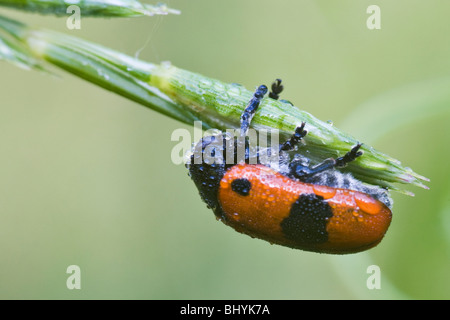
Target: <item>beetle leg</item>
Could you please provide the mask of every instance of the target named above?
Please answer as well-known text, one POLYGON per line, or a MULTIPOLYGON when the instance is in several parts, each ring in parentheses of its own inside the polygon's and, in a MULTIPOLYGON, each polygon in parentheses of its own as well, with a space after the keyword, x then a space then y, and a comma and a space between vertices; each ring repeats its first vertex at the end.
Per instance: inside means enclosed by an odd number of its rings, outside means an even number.
POLYGON ((279 95, 283 90, 284 88, 282 84, 281 85, 282 80, 281 79, 277 79, 272 83, 271 88, 271 90, 269 94, 269 97, 273 99, 278 100, 279 99, 279 95))
POLYGON ((294 134, 292 135, 290 139, 283 143, 280 147, 279 151, 289 151, 293 149, 307 133, 308 132, 304 129, 305 125, 305 122, 302 122, 301 126, 297 127, 294 134))
POLYGON ((359 143, 343 156, 336 159, 329 158, 311 168, 300 161, 295 161, 291 162, 289 166, 292 175, 297 179, 301 180, 327 170, 334 168, 341 168, 346 166, 349 162, 353 161, 358 157, 362 155, 362 151, 359 151, 362 143, 359 143))

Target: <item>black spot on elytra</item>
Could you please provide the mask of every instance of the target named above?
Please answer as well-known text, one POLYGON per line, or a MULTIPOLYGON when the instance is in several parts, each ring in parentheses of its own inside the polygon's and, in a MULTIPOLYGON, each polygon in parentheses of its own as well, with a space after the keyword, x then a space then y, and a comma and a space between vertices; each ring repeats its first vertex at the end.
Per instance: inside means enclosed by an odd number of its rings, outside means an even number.
POLYGON ((300 244, 303 243, 325 243, 328 239, 328 235, 326 228, 328 221, 333 215, 332 210, 328 203, 320 196, 313 194, 301 194, 292 207, 289 216, 281 222, 281 227, 284 234, 287 239, 293 240, 300 244))
POLYGON ((251 185, 250 181, 244 178, 240 178, 242 179, 236 179, 231 182, 231 189, 235 192, 243 196, 248 196, 251 189, 251 185))

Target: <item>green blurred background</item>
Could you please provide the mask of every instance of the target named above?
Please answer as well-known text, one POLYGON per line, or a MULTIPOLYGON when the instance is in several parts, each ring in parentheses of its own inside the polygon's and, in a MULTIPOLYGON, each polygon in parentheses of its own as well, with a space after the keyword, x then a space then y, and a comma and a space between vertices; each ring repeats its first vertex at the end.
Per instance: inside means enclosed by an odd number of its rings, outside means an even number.
POLYGON ((250 89, 279 77, 285 82, 284 97, 322 120, 332 120, 336 126, 396 158, 431 180, 429 191, 413 188, 416 197, 394 194, 393 222, 385 238, 379 246, 367 252, 348 256, 334 256, 297 251, 244 236, 218 222, 202 202, 183 165, 173 165, 170 156, 174 143, 170 138, 174 129, 188 127, 59 70, 59 77, 24 71, 4 62, 0 62, 0 299, 386 299, 450 299, 450 171, 449 167, 450 117, 450 2, 440 0, 366 1, 342 0, 338 1, 172 0, 166 4, 182 11, 181 15, 127 19, 82 19, 82 30, 67 30, 64 19, 0 9, 1 13, 35 26, 47 27, 93 41, 152 62, 170 61, 176 66, 228 82, 238 82, 250 89), (381 30, 368 30, 366 7, 375 3, 381 7, 381 30), (381 290, 369 290, 366 286, 367 266, 377 264, 381 271, 381 290), (81 268, 81 290, 68 290, 66 268, 73 263, 81 268))

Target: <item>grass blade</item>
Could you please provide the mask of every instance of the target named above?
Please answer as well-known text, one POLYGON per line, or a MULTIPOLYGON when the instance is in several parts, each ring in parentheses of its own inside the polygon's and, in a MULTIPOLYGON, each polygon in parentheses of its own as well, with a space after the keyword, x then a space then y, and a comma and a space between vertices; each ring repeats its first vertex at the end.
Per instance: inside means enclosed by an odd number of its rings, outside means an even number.
MULTIPOLYGON (((205 128, 216 128, 222 130, 239 127, 240 115, 254 92, 238 85, 229 84, 195 73, 175 67, 168 63, 159 65, 141 61, 110 49, 73 37, 49 31, 30 29, 24 25, 6 18, 0 17, 0 27, 22 42, 34 55, 80 77, 180 121, 192 125, 195 120, 201 120, 205 128)), ((255 129, 279 129, 282 136, 288 137, 303 120, 307 123, 308 134, 305 139, 308 146, 308 157, 317 162, 328 157, 337 157, 348 151, 358 142, 355 138, 306 112, 281 101, 265 98, 253 119, 252 124, 255 129)), ((399 161, 374 149, 369 144, 364 144, 362 149, 366 154, 349 165, 346 169, 364 182, 400 190, 395 184, 409 184, 426 188, 422 182, 428 180, 407 167, 403 167, 399 161)))
POLYGON ((180 11, 172 9, 161 3, 156 5, 144 4, 137 0, 94 0, 74 1, 52 0, 0 0, 0 6, 3 6, 30 12, 35 12, 43 14, 51 14, 59 16, 67 16, 67 8, 71 5, 76 5, 80 8, 82 16, 101 17, 125 17, 148 16, 174 14, 180 14, 180 11))
POLYGON ((18 39, 11 37, 11 35, 4 32, 0 32, 0 60, 5 60, 21 68, 28 70, 32 69, 42 71, 46 71, 41 62, 36 59, 26 46, 23 45, 18 39))

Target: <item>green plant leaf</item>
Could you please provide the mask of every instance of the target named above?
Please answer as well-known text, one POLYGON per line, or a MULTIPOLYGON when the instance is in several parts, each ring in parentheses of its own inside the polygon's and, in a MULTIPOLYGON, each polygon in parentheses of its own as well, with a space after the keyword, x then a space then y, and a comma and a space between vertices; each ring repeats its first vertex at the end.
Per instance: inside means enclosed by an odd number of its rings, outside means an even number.
POLYGON ((25 11, 43 14, 51 14, 59 16, 68 16, 67 8, 71 5, 75 5, 79 7, 81 12, 81 16, 100 17, 126 17, 147 16, 173 14, 180 14, 178 10, 167 7, 167 5, 160 3, 156 5, 144 4, 137 0, 73 0, 69 1, 59 0, 0 0, 0 6, 4 6, 25 11))
POLYGON ((29 70, 30 69, 34 69, 43 71, 44 67, 37 60, 33 58, 32 54, 19 42, 9 39, 4 35, 0 32, 0 60, 5 60, 12 63, 21 68, 29 70))
MULTIPOLYGON (((215 128, 222 130, 239 127, 241 114, 252 96, 253 92, 235 84, 230 84, 173 66, 169 63, 155 64, 141 61, 118 52, 77 38, 49 31, 29 28, 21 23, 0 16, 0 27, 17 39, 34 55, 80 77, 180 121, 192 125, 195 120, 201 120, 204 128, 215 128)), ((308 148, 307 152, 300 148, 299 152, 306 152, 313 162, 318 162, 328 157, 336 157, 342 155, 360 141, 328 123, 320 120, 308 113, 282 101, 264 98, 252 121, 252 126, 256 129, 277 129, 284 138, 290 136, 301 122, 305 120, 308 134, 305 138, 308 148)), ((410 184, 426 188, 422 182, 428 180, 407 167, 402 166, 399 161, 373 148, 367 144, 363 144, 364 156, 351 163, 346 169, 364 182, 406 192, 393 184, 410 184)))

